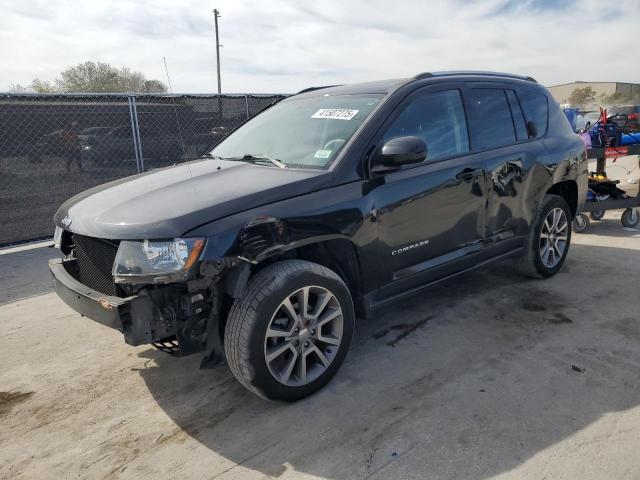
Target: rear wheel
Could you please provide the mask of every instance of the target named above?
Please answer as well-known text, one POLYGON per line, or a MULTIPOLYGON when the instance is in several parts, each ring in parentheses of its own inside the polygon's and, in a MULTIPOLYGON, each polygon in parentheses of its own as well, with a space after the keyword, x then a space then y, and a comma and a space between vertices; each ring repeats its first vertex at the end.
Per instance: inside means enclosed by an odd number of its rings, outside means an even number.
POLYGON ((562 267, 569 249, 571 236, 571 228, 570 224, 571 212, 566 202, 562 197, 555 195, 545 195, 542 207, 538 216, 531 229, 524 254, 514 260, 514 265, 517 271, 524 275, 536 278, 543 278, 555 275, 562 267))
POLYGON ((300 260, 285 260, 266 267, 253 277, 244 296, 235 301, 229 314, 225 331, 225 351, 232 373, 245 387, 264 398, 274 400, 294 401, 310 395, 328 383, 338 370, 346 355, 352 337, 354 321, 353 303, 346 285, 336 273, 320 265, 300 260))

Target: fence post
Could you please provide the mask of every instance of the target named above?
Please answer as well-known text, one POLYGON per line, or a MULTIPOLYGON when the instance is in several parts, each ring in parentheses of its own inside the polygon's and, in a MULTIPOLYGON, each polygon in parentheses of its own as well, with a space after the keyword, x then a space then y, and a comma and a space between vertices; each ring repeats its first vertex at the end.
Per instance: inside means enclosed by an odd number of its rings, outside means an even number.
POLYGON ((138 146, 136 130, 137 119, 133 109, 133 94, 128 94, 128 100, 130 116, 133 143, 136 160, 137 172, 142 173, 139 154, 138 151, 138 146))
POLYGON ((137 112, 136 99, 135 95, 131 95, 133 111, 134 114, 132 118, 135 126, 135 131, 137 138, 138 151, 139 156, 140 168, 141 172, 145 172, 144 159, 140 134, 138 116, 137 112))
POLYGON ((248 120, 250 116, 248 100, 248 95, 245 95, 246 114, 247 120, 248 120))

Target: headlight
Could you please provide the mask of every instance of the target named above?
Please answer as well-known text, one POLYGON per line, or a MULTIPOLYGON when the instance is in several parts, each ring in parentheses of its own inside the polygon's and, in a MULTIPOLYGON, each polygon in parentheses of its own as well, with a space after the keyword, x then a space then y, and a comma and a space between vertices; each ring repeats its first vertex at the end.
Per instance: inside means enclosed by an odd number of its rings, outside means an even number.
POLYGON ((202 238, 177 238, 170 241, 154 241, 150 240, 138 241, 122 241, 119 246, 112 272, 117 282, 129 282, 138 280, 142 277, 153 277, 149 279, 154 282, 167 281, 175 278, 175 274, 186 274, 200 257, 206 240, 202 238))

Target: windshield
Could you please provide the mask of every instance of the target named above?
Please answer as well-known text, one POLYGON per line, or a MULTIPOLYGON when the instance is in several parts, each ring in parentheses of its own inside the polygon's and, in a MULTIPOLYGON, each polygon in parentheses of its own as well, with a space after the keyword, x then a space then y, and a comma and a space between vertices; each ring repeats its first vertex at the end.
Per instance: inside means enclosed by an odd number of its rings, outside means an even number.
POLYGON ((344 145, 368 116, 381 99, 382 95, 368 95, 350 95, 324 96, 287 100, 275 105, 263 113, 250 120, 212 150, 210 154, 217 157, 239 159, 251 157, 267 157, 281 162, 287 167, 328 168, 344 145))

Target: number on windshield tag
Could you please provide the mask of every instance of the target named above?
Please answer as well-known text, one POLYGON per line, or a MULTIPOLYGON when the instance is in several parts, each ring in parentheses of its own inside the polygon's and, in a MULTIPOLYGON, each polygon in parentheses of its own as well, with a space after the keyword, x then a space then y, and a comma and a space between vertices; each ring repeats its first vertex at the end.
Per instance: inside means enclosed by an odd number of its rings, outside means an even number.
POLYGON ((355 117, 359 110, 344 109, 321 109, 314 113, 311 118, 329 119, 346 120, 350 120, 355 117))

